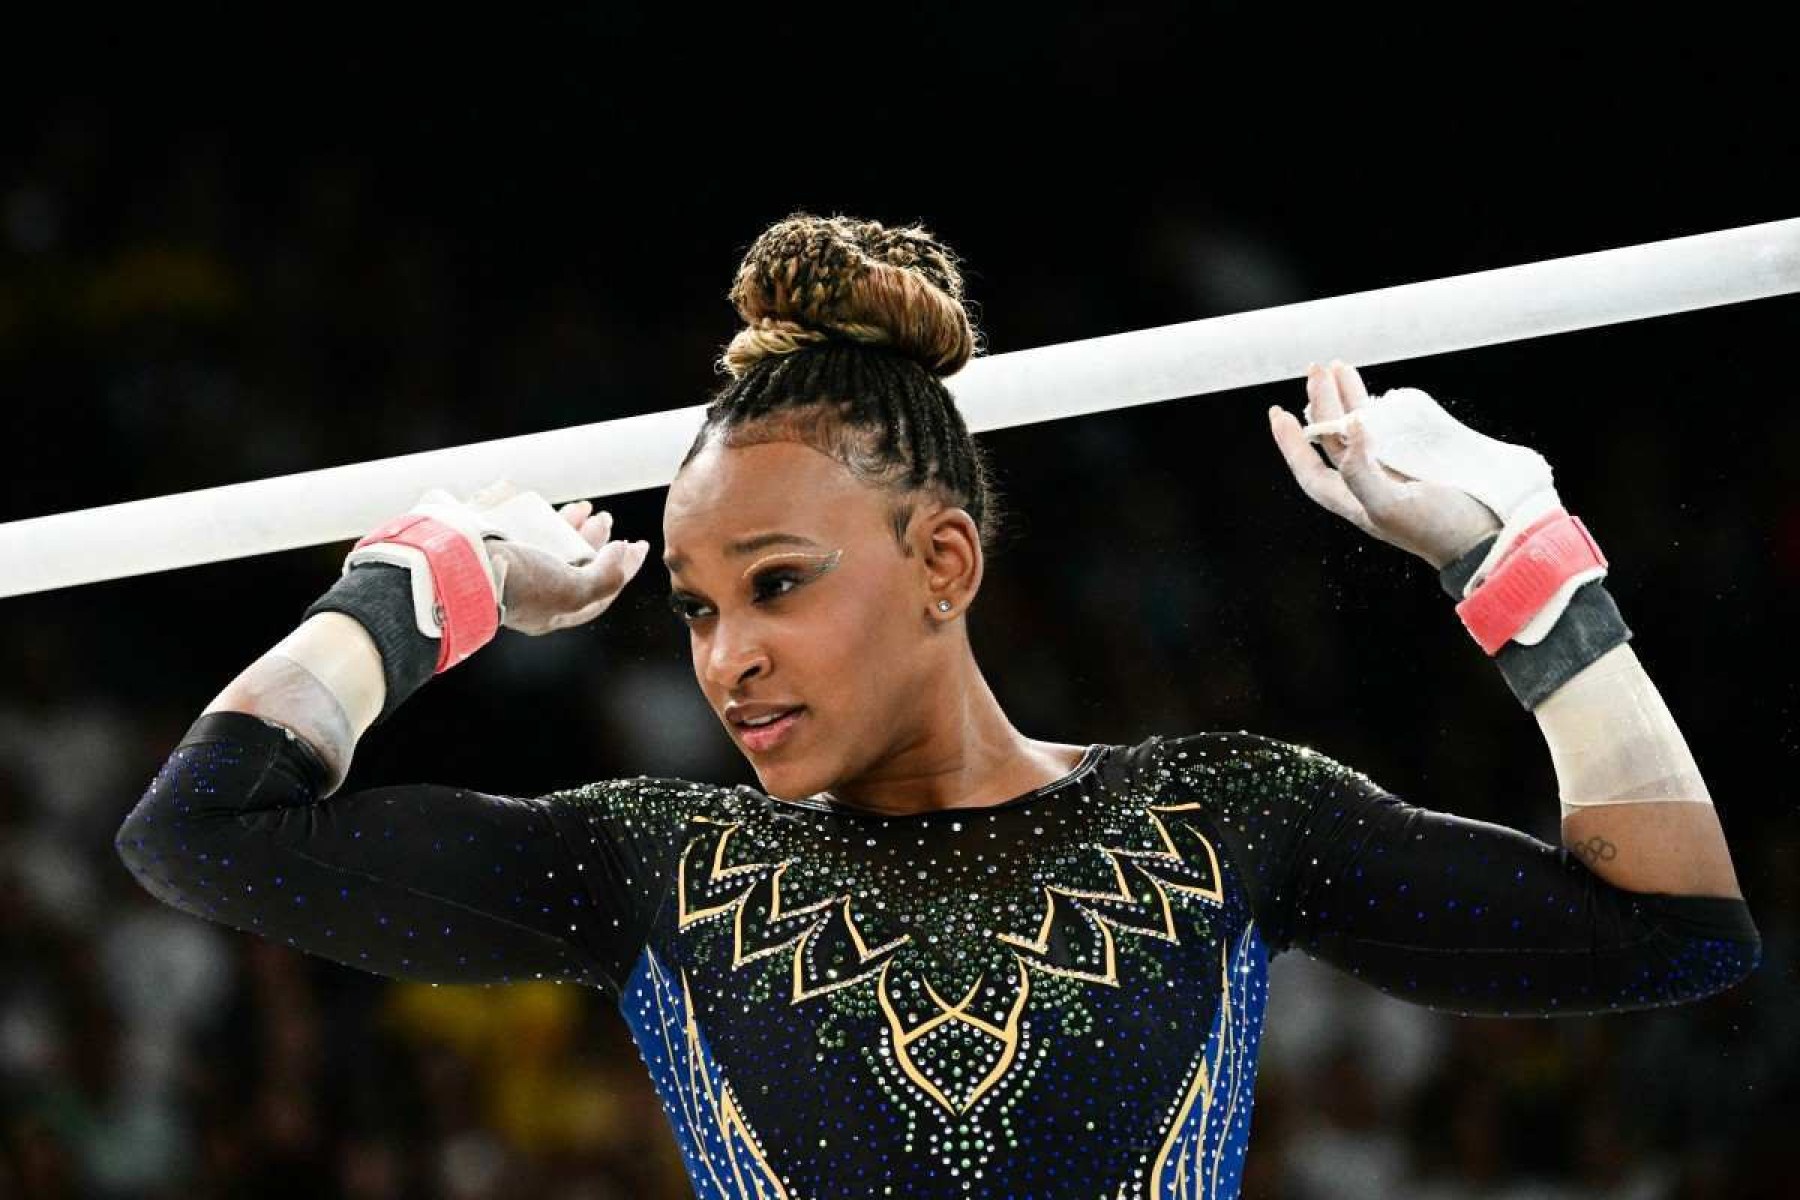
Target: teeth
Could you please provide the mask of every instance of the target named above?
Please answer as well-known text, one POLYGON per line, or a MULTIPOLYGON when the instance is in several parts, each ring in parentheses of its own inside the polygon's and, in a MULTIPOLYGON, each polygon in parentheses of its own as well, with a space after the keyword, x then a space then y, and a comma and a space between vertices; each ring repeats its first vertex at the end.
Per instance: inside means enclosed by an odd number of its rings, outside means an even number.
POLYGON ((784 712, 769 715, 765 717, 743 721, 745 726, 758 727, 766 725, 788 714, 784 712))

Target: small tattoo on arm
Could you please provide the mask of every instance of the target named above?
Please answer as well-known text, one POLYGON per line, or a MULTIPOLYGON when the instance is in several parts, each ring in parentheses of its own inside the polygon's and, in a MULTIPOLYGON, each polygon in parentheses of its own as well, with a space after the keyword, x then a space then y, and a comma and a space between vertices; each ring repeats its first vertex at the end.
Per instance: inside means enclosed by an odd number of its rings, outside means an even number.
POLYGON ((1617 855, 1617 849, 1614 844, 1599 836, 1593 836, 1582 842, 1576 844, 1570 848, 1590 867, 1598 862, 1613 860, 1617 855))

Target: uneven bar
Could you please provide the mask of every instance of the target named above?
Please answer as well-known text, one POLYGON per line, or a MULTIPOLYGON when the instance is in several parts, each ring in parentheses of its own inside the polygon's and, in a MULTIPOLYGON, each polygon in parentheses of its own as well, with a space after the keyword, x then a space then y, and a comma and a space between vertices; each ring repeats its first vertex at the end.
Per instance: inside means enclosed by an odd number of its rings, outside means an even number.
MULTIPOLYGON (((980 358, 948 381, 969 426, 975 432, 1298 378, 1309 362, 1336 358, 1366 366, 1800 292, 1800 219, 1790 219, 980 358)), ((702 405, 0 524, 0 596, 17 595, 352 539, 438 485, 461 496, 502 477, 557 503, 665 486, 698 428, 702 405)))

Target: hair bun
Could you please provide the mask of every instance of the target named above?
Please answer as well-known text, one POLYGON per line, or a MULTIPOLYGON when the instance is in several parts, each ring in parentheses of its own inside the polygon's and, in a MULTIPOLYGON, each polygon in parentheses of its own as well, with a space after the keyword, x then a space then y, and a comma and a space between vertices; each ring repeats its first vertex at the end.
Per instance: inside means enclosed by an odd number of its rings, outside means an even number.
POLYGON ((721 360, 729 374, 740 378, 759 361, 836 339, 891 347, 942 377, 959 371, 976 351, 976 335, 963 304, 963 282, 954 254, 920 225, 886 228, 879 222, 797 213, 769 227, 744 255, 729 296, 746 325, 729 344, 721 360))

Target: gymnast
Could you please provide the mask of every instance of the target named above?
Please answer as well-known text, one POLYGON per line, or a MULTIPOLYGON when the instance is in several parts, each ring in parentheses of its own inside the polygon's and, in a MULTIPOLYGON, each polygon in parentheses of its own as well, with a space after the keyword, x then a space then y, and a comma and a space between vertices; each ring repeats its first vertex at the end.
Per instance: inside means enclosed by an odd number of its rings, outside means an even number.
POLYGON ((1540 455, 1471 431, 1413 388, 1371 397, 1351 365, 1309 369, 1305 418, 1271 408, 1271 438, 1304 494, 1373 537, 1430 562, 1462 622, 1544 734, 1559 782, 1562 845, 1410 803, 1316 749, 1239 730, 1149 736, 1133 745, 1044 742, 1014 728, 983 677, 966 631, 996 521, 988 467, 943 382, 977 352, 956 258, 924 228, 797 214, 767 229, 744 257, 730 295, 745 323, 722 356, 727 374, 665 499, 662 556, 701 692, 755 771, 759 787, 644 776, 603 780, 529 799, 426 784, 341 791, 357 740, 431 677, 474 653, 503 626, 534 637, 599 617, 645 561, 648 542, 613 540, 611 518, 584 500, 556 509, 503 483, 463 500, 439 491, 361 540, 297 629, 232 681, 194 722, 116 834, 116 850, 145 889, 184 911, 391 979, 455 983, 551 980, 597 987, 619 1006, 651 1074, 701 1197, 1232 1197, 1238 1195, 1270 956, 1295 947, 1401 999, 1465 1015, 1588 1015, 1690 1002, 1742 981, 1762 952, 1709 793, 1603 582, 1607 562, 1583 524, 1562 508, 1540 455))

